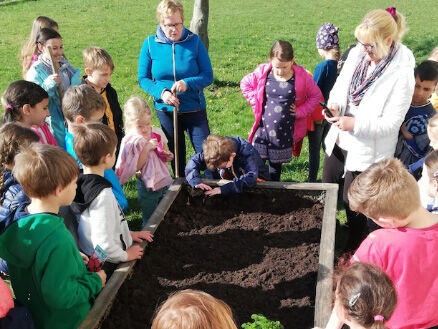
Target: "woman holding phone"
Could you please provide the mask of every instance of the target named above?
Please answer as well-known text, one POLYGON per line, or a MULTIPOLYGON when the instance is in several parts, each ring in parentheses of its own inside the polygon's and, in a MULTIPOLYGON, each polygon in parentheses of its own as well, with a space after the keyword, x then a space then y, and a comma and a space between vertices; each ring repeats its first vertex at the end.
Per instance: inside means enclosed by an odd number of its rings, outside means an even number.
POLYGON ((326 116, 327 121, 332 125, 325 140, 326 150, 322 181, 328 183, 338 183, 344 175, 344 185, 343 196, 350 233, 347 249, 354 250, 369 232, 366 217, 350 210, 347 196, 348 188, 355 177, 374 163, 387 158, 393 157, 400 127, 411 102, 415 84, 414 75, 415 60, 411 51, 400 42, 406 30, 404 17, 393 6, 385 10, 374 10, 365 15, 362 21, 356 28, 355 33, 357 44, 351 51, 341 73, 332 89, 328 102, 328 107, 333 117, 326 116))

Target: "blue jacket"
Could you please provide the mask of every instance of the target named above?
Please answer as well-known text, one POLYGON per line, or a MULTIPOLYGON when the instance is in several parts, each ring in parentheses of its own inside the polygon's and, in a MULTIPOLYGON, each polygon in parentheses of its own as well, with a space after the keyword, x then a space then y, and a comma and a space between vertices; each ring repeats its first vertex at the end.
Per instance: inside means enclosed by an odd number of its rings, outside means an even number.
MULTIPOLYGON (((258 178, 265 180, 269 180, 269 174, 268 169, 258 153, 249 142, 242 138, 238 137, 229 137, 235 144, 235 151, 236 155, 233 161, 233 169, 238 178, 234 178, 233 181, 221 187, 221 194, 227 195, 241 193, 246 189, 255 186, 258 178)), ((207 169, 202 152, 200 152, 190 157, 185 169, 186 179, 191 186, 194 187, 198 184, 202 183, 201 174, 200 172, 207 169)), ((214 174, 216 178, 223 177, 219 169, 214 174)))
POLYGON ((202 110, 206 109, 206 104, 203 89, 213 82, 213 71, 207 50, 197 35, 184 28, 180 41, 174 42, 166 38, 159 25, 155 36, 150 36, 145 40, 140 53, 138 76, 138 81, 142 89, 153 96, 155 109, 165 111, 173 111, 173 106, 165 104, 161 98, 162 91, 166 89, 170 90, 175 81, 184 80, 188 88, 186 92, 176 94, 180 101, 179 112, 188 112, 202 110), (173 71, 175 66, 175 77, 173 71))
MULTIPOLYGON (((112 190, 116 198, 119 205, 122 210, 126 210, 128 206, 128 202, 121 186, 115 173, 113 169, 109 169, 104 171, 104 178, 108 180, 112 185, 112 190)), ((82 169, 82 164, 78 159, 74 151, 73 144, 73 136, 66 128, 65 133, 65 149, 68 153, 72 155, 77 162, 80 168, 82 169)))
POLYGON ((16 212, 19 207, 23 205, 27 205, 30 203, 30 199, 26 196, 21 187, 14 177, 11 171, 6 169, 3 173, 4 184, 1 190, 1 196, 0 203, 1 201, 0 214, 0 234, 4 232, 8 226, 14 222, 14 217, 16 212))

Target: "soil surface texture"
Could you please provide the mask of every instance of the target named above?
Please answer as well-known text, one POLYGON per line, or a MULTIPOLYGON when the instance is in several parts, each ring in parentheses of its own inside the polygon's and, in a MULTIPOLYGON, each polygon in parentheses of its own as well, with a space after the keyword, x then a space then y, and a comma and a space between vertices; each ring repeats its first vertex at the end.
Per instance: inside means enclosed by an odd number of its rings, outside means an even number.
POLYGON ((121 287, 108 316, 102 325, 103 329, 124 328, 139 329, 150 328, 154 310, 173 292, 184 289, 199 289, 223 300, 231 306, 238 328, 243 323, 251 321, 250 314, 259 313, 272 320, 278 320, 287 328, 313 328, 313 320, 318 259, 323 209, 323 204, 310 199, 297 196, 297 191, 268 189, 251 191, 237 196, 221 196, 207 197, 197 191, 183 187, 155 234, 154 242, 147 247, 143 259, 137 262, 132 275, 121 287))

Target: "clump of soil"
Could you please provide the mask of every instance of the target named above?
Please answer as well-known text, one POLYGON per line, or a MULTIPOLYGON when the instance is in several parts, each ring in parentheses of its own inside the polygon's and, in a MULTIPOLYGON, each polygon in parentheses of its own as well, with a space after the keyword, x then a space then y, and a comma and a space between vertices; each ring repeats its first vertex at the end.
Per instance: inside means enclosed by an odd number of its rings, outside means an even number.
POLYGON ((136 263, 132 277, 123 284, 108 316, 102 325, 103 329, 124 328, 139 329, 150 328, 154 310, 172 292, 183 289, 199 289, 223 300, 231 306, 238 327, 245 322, 251 321, 250 316, 254 313, 262 313, 269 319, 278 320, 287 328, 312 328, 319 247, 322 221, 323 205, 315 201, 297 196, 294 190, 258 190, 235 196, 216 196, 211 199, 189 189, 182 189, 155 234, 154 242, 148 247, 142 260, 136 263))

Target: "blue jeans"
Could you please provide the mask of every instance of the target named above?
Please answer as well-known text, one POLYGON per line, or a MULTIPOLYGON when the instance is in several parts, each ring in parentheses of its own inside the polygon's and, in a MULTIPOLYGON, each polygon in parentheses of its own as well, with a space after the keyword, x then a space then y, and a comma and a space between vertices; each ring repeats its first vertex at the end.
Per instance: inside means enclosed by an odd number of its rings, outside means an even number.
MULTIPOLYGON (((184 173, 186 162, 186 149, 184 132, 186 131, 196 153, 202 152, 202 145, 204 141, 210 133, 206 110, 201 110, 196 112, 182 113, 178 113, 178 149, 179 161, 178 165, 180 177, 184 177, 184 173)), ((173 112, 161 111, 156 111, 162 128, 168 140, 168 145, 171 152, 175 153, 174 142, 173 112)), ((171 164, 174 174, 175 172, 175 163, 173 160, 171 164)), ((212 178, 211 173, 205 173, 203 174, 208 178, 212 178)))
POLYGON ((319 168, 320 160, 320 153, 321 145, 330 128, 330 124, 327 121, 323 120, 324 121, 320 124, 315 123, 315 131, 308 131, 309 155, 309 162, 308 167, 309 171, 308 178, 308 182, 316 182, 319 168))
POLYGON ((169 186, 167 186, 158 191, 154 191, 146 189, 144 185, 140 179, 138 179, 137 182, 138 200, 140 204, 142 211, 142 227, 144 227, 161 200, 164 196, 168 190, 169 186))

